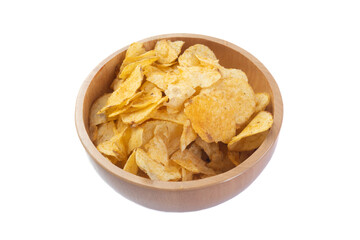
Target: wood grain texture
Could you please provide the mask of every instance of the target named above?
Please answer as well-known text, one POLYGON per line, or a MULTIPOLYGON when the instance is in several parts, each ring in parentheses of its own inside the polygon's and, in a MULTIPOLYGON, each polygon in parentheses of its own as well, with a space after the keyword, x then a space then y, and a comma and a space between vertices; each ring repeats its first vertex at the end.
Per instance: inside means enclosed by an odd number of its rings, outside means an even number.
POLYGON ((192 45, 198 43, 206 45, 212 49, 220 61, 220 64, 226 67, 240 68, 247 74, 249 81, 255 92, 268 92, 271 96, 271 102, 267 109, 274 115, 274 123, 265 141, 250 157, 241 164, 227 172, 211 177, 195 181, 181 182, 164 182, 147 179, 131 174, 117 167, 100 154, 91 141, 88 134, 89 112, 92 102, 106 92, 110 92, 110 83, 115 77, 115 68, 124 58, 127 46, 115 52, 100 63, 88 76, 81 87, 77 97, 75 113, 75 122, 79 138, 90 157, 92 164, 103 179, 118 192, 132 201, 150 208, 165 211, 193 211, 215 206, 237 195, 253 182, 262 171, 269 161, 275 149, 283 118, 283 105, 280 91, 273 77, 263 64, 248 52, 233 44, 220 39, 202 35, 184 34, 173 34, 161 35, 141 40, 147 50, 152 49, 157 41, 161 39, 178 40, 185 41, 183 50, 192 45))

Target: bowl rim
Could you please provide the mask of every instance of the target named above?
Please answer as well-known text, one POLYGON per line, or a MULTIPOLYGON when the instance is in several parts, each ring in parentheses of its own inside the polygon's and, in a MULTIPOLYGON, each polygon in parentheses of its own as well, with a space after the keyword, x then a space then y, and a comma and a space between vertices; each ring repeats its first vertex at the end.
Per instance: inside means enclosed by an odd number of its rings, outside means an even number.
POLYGON ((220 44, 239 52, 253 63, 265 76, 273 93, 273 97, 274 107, 273 112, 274 122, 268 136, 259 148, 248 158, 241 164, 226 172, 207 178, 196 180, 180 182, 167 182, 147 179, 127 172, 108 161, 96 148, 92 142, 86 130, 84 120, 84 113, 83 104, 87 90, 92 80, 101 68, 109 61, 122 52, 128 49, 129 45, 122 48, 109 55, 94 68, 86 78, 81 86, 76 100, 75 111, 75 123, 78 136, 83 146, 92 159, 100 166, 109 173, 117 178, 140 187, 151 189, 173 191, 180 191, 193 190, 206 187, 209 187, 227 182, 245 173, 255 165, 259 163, 266 153, 271 150, 276 143, 281 127, 283 119, 283 106, 282 97, 278 86, 274 78, 263 64, 251 54, 233 43, 214 37, 204 35, 188 33, 172 33, 153 36, 143 39, 137 42, 145 42, 162 39, 178 37, 203 39, 220 44))

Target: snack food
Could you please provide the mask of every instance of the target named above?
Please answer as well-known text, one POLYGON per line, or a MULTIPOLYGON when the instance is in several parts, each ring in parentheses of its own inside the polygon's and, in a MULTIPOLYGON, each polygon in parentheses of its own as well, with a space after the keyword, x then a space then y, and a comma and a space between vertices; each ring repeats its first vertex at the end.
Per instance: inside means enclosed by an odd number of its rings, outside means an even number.
POLYGON ((116 77, 111 85, 113 92, 104 94, 96 100, 90 110, 89 129, 91 139, 99 151, 114 164, 130 173, 148 177, 153 180, 168 181, 187 181, 209 177, 226 171, 240 164, 258 148, 266 137, 273 122, 271 113, 264 110, 270 102, 270 95, 266 93, 254 93, 245 73, 239 69, 229 69, 220 65, 219 61, 209 47, 201 44, 196 44, 187 48, 181 55, 181 51, 184 41, 159 40, 153 49, 147 51, 142 43, 132 43, 126 53, 125 58, 119 65, 116 77))

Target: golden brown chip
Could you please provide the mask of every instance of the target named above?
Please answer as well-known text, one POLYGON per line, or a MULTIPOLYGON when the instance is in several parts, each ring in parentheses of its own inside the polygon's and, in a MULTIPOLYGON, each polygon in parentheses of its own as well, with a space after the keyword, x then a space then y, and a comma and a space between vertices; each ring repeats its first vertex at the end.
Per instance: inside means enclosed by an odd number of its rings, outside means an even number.
POLYGON ((132 105, 128 104, 135 99, 139 98, 143 93, 141 92, 137 92, 132 96, 124 101, 121 105, 117 106, 115 106, 106 111, 107 116, 108 114, 108 119, 112 118, 117 117, 122 113, 129 111, 130 107, 131 109, 132 105))
POLYGON ((150 116, 152 119, 163 120, 172 122, 183 125, 187 119, 183 111, 175 113, 168 113, 168 111, 167 110, 162 108, 163 109, 158 109, 151 114, 150 116))
POLYGON ((169 102, 165 104, 163 104, 169 108, 178 109, 180 110, 183 106, 183 103, 195 93, 195 90, 189 82, 185 81, 180 81, 178 82, 173 84, 169 84, 167 90, 166 88, 165 93, 169 98, 169 102))
POLYGON ((154 131, 154 135, 162 137, 164 142, 165 143, 167 147, 168 155, 170 155, 180 148, 180 140, 183 128, 182 125, 167 121, 159 121, 158 125, 155 127, 154 131))
POLYGON ((209 87, 219 80, 221 76, 220 72, 216 69, 209 68, 198 66, 193 66, 191 67, 179 67, 179 68, 181 72, 182 81, 185 81, 189 83, 194 89, 197 87, 205 88, 209 87))
POLYGON ((181 173, 179 168, 172 165, 166 166, 162 165, 162 164, 155 161, 150 158, 145 151, 140 148, 139 147, 136 151, 136 163, 140 169, 146 173, 152 180, 157 180, 164 181, 177 180, 181 179, 181 173))
POLYGON ((129 113, 121 114, 121 118, 123 122, 131 125, 134 124, 138 124, 148 119, 150 114, 160 106, 163 102, 167 101, 168 97, 164 97, 159 100, 159 101, 149 105, 149 106, 146 107, 134 112, 129 113))
POLYGON ((183 54, 179 56, 178 61, 181 67, 182 66, 187 67, 196 66, 200 65, 200 63, 197 57, 197 56, 210 59, 217 60, 217 59, 214 53, 207 46, 200 44, 196 44, 192 46, 191 46, 185 50, 183 54))
POLYGON ((193 180, 193 174, 192 172, 187 170, 184 168, 181 169, 182 181, 189 181, 193 180))
POLYGON ((108 110, 108 112, 110 108, 115 108, 115 109, 123 106, 126 104, 125 100, 130 98, 134 95, 141 85, 141 84, 143 80, 143 74, 140 66, 137 66, 131 74, 129 78, 125 80, 123 84, 115 91, 111 94, 107 101, 107 104, 100 111, 100 113, 104 112, 108 110))
POLYGON ((267 107, 270 102, 270 94, 263 92, 265 93, 256 93, 255 96, 256 107, 255 108, 255 113, 257 113, 261 111, 264 111, 266 107, 267 107))
POLYGON ((98 125, 97 132, 97 137, 95 142, 94 142, 96 146, 105 141, 109 140, 115 135, 116 131, 116 127, 114 122, 112 121, 98 125))
POLYGON ((158 57, 154 56, 156 57, 151 57, 147 58, 134 62, 131 63, 125 66, 123 70, 119 73, 118 78, 121 79, 127 79, 137 67, 143 68, 147 66, 152 64, 153 63, 157 60, 158 60, 158 57))
POLYGON ((248 79, 246 75, 242 70, 238 69, 231 69, 233 68, 228 69, 223 67, 219 67, 219 70, 221 74, 222 78, 236 78, 246 80, 244 81, 248 82, 248 79))
POLYGON ((129 57, 125 58, 120 68, 120 72, 122 72, 127 65, 131 63, 138 62, 142 61, 142 60, 151 58, 156 57, 156 52, 154 50, 150 50, 152 51, 149 51, 137 56, 129 57))
POLYGON ((134 57, 142 54, 146 51, 143 45, 143 43, 137 42, 133 43, 132 43, 127 50, 125 56, 125 58, 134 57))
POLYGON ((152 104, 157 102, 161 99, 162 95, 162 93, 160 89, 156 87, 155 87, 150 90, 146 92, 142 93, 142 95, 138 98, 134 100, 131 104, 131 108, 139 109, 144 108, 152 104))
POLYGON ((130 128, 130 132, 131 131, 129 139, 127 143, 127 152, 128 154, 134 150, 135 149, 142 146, 143 144, 143 135, 144 129, 140 127, 135 127, 137 128, 130 128))
POLYGON ((138 166, 137 166, 135 157, 136 153, 135 152, 137 151, 133 151, 131 155, 129 157, 125 164, 123 169, 128 172, 131 173, 135 174, 136 175, 138 171, 138 166))
POLYGON ((238 166, 240 163, 240 153, 238 152, 232 151, 228 151, 227 154, 228 159, 236 166, 238 166))
POLYGON ((185 115, 190 119, 192 126, 194 130, 204 141, 209 142, 229 142, 236 133, 235 114, 233 107, 229 105, 227 99, 220 96, 218 97, 205 94, 199 94, 191 99, 188 104, 184 109, 185 115))
POLYGON ((267 134, 273 123, 273 118, 271 113, 264 111, 260 111, 255 117, 242 131, 241 133, 236 136, 230 141, 228 145, 228 149, 232 151, 249 151, 258 148, 264 140, 266 138, 267 134))
POLYGON ((168 153, 166 144, 164 142, 162 137, 158 136, 154 136, 144 147, 144 148, 148 155, 151 159, 164 165, 168 165, 169 161, 168 160, 168 153))
POLYGON ((186 120, 183 126, 183 131, 180 140, 180 147, 181 151, 185 150, 186 147, 197 138, 197 135, 191 126, 190 120, 186 120))
POLYGON ((183 151, 179 150, 174 153, 171 157, 171 160, 175 162, 185 169, 194 173, 202 173, 208 175, 215 175, 215 174, 214 170, 206 166, 206 162, 199 158, 194 154, 188 150, 186 149, 183 151))
POLYGON ((96 100, 94 102, 91 107, 90 112, 89 118, 90 120, 90 126, 95 126, 99 124, 104 123, 107 121, 106 115, 104 114, 98 114, 99 111, 105 106, 107 101, 111 94, 112 93, 108 93, 103 95, 96 100))
POLYGON ((127 155, 126 151, 125 146, 122 140, 122 137, 119 133, 118 135, 114 135, 111 139, 103 142, 98 145, 97 148, 100 152, 107 156, 113 157, 114 158, 119 161, 122 161, 127 159, 127 155))
POLYGON ((181 51, 181 49, 184 43, 183 41, 178 41, 172 42, 169 40, 161 40, 156 42, 155 49, 156 55, 159 57, 158 62, 162 64, 168 64, 174 62, 178 57, 181 51))
POLYGON ((204 141, 200 138, 197 138, 195 141, 196 144, 202 148, 208 157, 210 161, 208 164, 208 166, 216 170, 221 170, 224 166, 224 161, 223 163, 224 155, 222 151, 220 151, 219 143, 208 143, 204 141))

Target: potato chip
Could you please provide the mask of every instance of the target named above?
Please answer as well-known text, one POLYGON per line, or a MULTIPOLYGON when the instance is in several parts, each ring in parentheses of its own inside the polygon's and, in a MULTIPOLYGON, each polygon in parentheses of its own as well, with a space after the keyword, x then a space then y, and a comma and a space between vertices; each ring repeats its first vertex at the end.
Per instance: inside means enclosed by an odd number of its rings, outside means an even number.
MULTIPOLYGON (((201 91, 202 94, 212 95, 213 97, 222 98, 226 101, 226 107, 231 108, 235 116, 236 125, 239 126, 249 120, 254 112, 255 108, 255 95, 252 88, 245 79, 237 78, 226 78, 219 81, 211 87, 201 91)), ((226 143, 226 141, 222 141, 226 143)))
POLYGON ((228 69, 220 66, 219 69, 219 70, 221 74, 222 78, 229 78, 242 79, 248 82, 248 79, 246 75, 242 70, 238 69, 228 69))
POLYGON ((255 108, 255 113, 257 113, 261 111, 264 111, 266 107, 267 107, 270 102, 270 94, 266 93, 256 93, 255 96, 256 107, 255 108))
POLYGON ((128 171, 126 172, 132 173, 136 175, 138 171, 138 167, 136 163, 135 154, 136 156, 136 151, 133 151, 131 155, 130 155, 123 168, 123 170, 128 171))
POLYGON ((181 81, 173 84, 169 84, 167 90, 166 88, 165 93, 169 98, 169 102, 165 103, 164 105, 171 108, 178 109, 182 108, 183 103, 195 93, 195 91, 191 84, 191 83, 185 81, 181 81))
POLYGON ((175 162, 185 169, 194 173, 202 173, 208 175, 215 175, 215 173, 213 169, 209 168, 206 166, 206 162, 199 158, 191 152, 190 151, 185 149, 184 151, 179 150, 174 153, 171 157, 171 160, 175 162))
POLYGON ((156 67, 152 66, 146 66, 144 69, 144 73, 146 77, 147 81, 148 81, 154 84, 158 87, 163 90, 166 90, 168 87, 168 85, 174 82, 178 79, 179 75, 178 77, 179 74, 174 72, 165 72, 162 70, 156 67))
POLYGON ((125 152, 125 148, 121 140, 121 135, 114 135, 111 139, 100 143, 97 147, 98 150, 103 154, 107 156, 111 156, 115 158, 120 161, 125 160, 127 157, 125 152))
POLYGON ((116 131, 116 127, 114 122, 112 121, 98 125, 97 132, 97 137, 94 143, 95 143, 96 146, 105 141, 107 141, 109 140, 115 135, 116 131))
POLYGON ((140 169, 146 173, 152 180, 157 180, 164 181, 177 180, 181 179, 181 174, 180 169, 172 165, 168 166, 165 166, 153 160, 149 157, 145 151, 140 148, 139 147, 136 151, 135 159, 136 157, 136 163, 140 169))
POLYGON ((182 181, 188 181, 193 180, 193 174, 192 172, 187 170, 184 168, 181 169, 182 181))
POLYGON ((116 77, 111 84, 110 88, 114 90, 112 91, 116 91, 124 81, 123 79, 119 79, 116 77))
POLYGON ((192 46, 191 46, 185 50, 183 54, 179 56, 178 61, 181 67, 182 66, 187 67, 196 66, 200 65, 200 63, 197 57, 197 56, 210 59, 217 60, 217 59, 214 53, 207 46, 200 44, 196 44, 192 46))
POLYGON ((224 155, 222 151, 220 151, 219 144, 217 143, 208 143, 199 138, 198 137, 195 141, 196 144, 201 147, 209 158, 210 162, 209 161, 208 166, 212 168, 217 170, 221 170, 222 169, 224 165, 223 161, 224 157, 224 155))
POLYGON ((168 154, 167 147, 164 142, 162 137, 158 136, 154 136, 144 147, 144 148, 148 155, 151 159, 164 165, 168 165, 169 161, 168 158, 168 154))
POLYGON ((228 159, 236 166, 238 166, 240 163, 240 153, 238 152, 232 151, 228 151, 227 154, 228 159))
POLYGON ((122 72, 127 65, 131 63, 142 61, 142 60, 156 57, 156 52, 153 50, 146 52, 140 55, 125 58, 120 68, 120 72, 122 72))
POLYGON ((197 135, 191 126, 191 124, 190 120, 186 120, 183 126, 183 131, 180 140, 180 147, 181 151, 185 150, 186 147, 197 138, 197 135))
POLYGON ((221 74, 220 73, 217 69, 213 69, 204 67, 197 66, 193 66, 191 67, 179 67, 179 68, 181 72, 182 81, 184 81, 189 82, 194 89, 197 87, 205 88, 209 87, 216 82, 221 78, 221 74))
POLYGON ((138 98, 134 100, 131 104, 131 108, 140 109, 140 108, 144 108, 152 104, 157 102, 161 99, 162 95, 162 93, 160 89, 156 87, 155 87, 150 90, 146 92, 145 92, 138 98))
POLYGON ((180 148, 180 140, 183 128, 182 125, 166 121, 160 121, 158 125, 155 127, 154 131, 154 135, 162 137, 164 142, 165 143, 167 147, 168 155, 169 155, 173 154, 176 150, 180 148))
POLYGON ((95 126, 99 124, 104 123, 107 121, 107 118, 105 114, 98 114, 99 111, 105 106, 107 101, 111 94, 112 93, 108 93, 103 95, 96 100, 94 102, 91 107, 90 112, 89 118, 90 122, 90 126, 95 126))
POLYGON ((158 62, 162 64, 166 64, 174 62, 178 57, 181 51, 181 49, 184 43, 183 41, 178 41, 172 42, 168 40, 161 40, 157 42, 155 46, 156 55, 159 57, 158 62))
POLYGON ((108 118, 112 118, 116 117, 122 113, 126 112, 133 106, 128 104, 130 103, 130 102, 142 95, 142 92, 137 92, 132 96, 124 101, 121 105, 112 107, 111 110, 107 110, 106 113, 107 115, 108 113, 108 118))
POLYGON ((127 50, 125 56, 125 58, 134 57, 142 54, 146 51, 143 45, 143 43, 137 42, 133 43, 132 43, 127 50))
POLYGON ((148 106, 138 111, 133 112, 129 113, 121 114, 121 118, 124 123, 131 124, 138 124, 148 119, 148 117, 151 113, 153 111, 157 109, 155 108, 161 107, 159 106, 169 98, 165 97, 164 97, 159 100, 159 101, 148 106))
POLYGON ((107 111, 110 108, 118 108, 125 105, 125 100, 130 98, 134 95, 141 85, 141 84, 143 80, 143 74, 140 66, 137 66, 131 74, 129 78, 125 80, 123 84, 115 91, 111 94, 107 101, 107 104, 100 111, 100 113, 107 111))
POLYGON ((188 104, 184 109, 185 115, 190 119, 192 126, 194 130, 204 141, 209 142, 217 142, 221 141, 226 143, 230 141, 236 132, 235 113, 233 107, 229 105, 226 98, 213 96, 205 94, 199 94, 191 99, 188 104))
POLYGON ((187 119, 183 111, 175 113, 167 113, 169 112, 165 109, 161 108, 162 109, 158 109, 151 114, 150 116, 152 119, 163 120, 172 122, 183 125, 187 119))
POLYGON ((158 60, 158 57, 150 57, 134 62, 133 62, 125 66, 123 70, 119 73, 118 78, 121 79, 127 79, 131 74, 137 67, 143 68, 147 66, 152 64, 153 63, 157 60, 158 60))
POLYGON ((131 132, 130 135, 129 139, 127 143, 127 152, 128 154, 134 150, 135 149, 142 146, 143 144, 143 135, 144 129, 139 127, 135 128, 129 128, 131 132))
POLYGON ((273 123, 273 118, 271 113, 264 111, 260 111, 255 117, 242 131, 241 133, 236 136, 230 141, 228 145, 228 149, 232 151, 249 151, 258 148, 267 136, 268 131, 271 127, 273 123))

